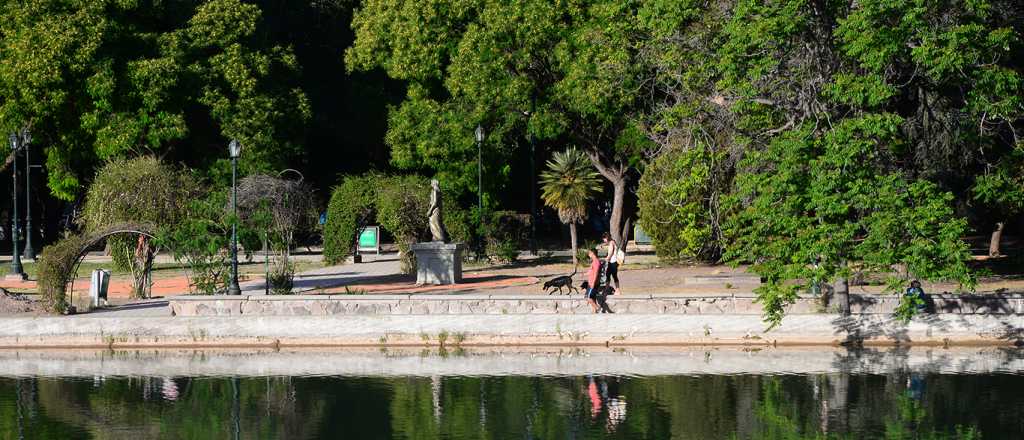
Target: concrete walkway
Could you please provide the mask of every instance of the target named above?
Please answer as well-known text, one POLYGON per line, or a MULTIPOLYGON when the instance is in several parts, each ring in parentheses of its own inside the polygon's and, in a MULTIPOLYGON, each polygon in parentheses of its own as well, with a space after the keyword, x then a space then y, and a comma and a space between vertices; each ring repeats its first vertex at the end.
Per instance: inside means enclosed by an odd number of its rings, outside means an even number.
MULTIPOLYGON (((397 254, 365 255, 363 263, 355 264, 348 264, 319 268, 296 274, 294 280, 293 294, 303 293, 315 290, 332 288, 369 280, 382 279, 391 276, 400 276, 400 265, 397 254)), ((260 295, 266 293, 267 283, 261 279, 239 284, 244 295, 260 295)))

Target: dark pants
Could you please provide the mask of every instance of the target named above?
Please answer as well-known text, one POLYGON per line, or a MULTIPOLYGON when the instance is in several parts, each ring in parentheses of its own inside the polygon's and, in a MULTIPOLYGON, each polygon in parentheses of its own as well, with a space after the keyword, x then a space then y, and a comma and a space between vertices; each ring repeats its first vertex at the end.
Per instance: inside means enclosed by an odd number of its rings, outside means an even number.
POLYGON ((611 282, 614 278, 615 286, 618 287, 619 283, 619 279, 617 275, 618 263, 611 262, 607 264, 605 285, 611 286, 611 282))

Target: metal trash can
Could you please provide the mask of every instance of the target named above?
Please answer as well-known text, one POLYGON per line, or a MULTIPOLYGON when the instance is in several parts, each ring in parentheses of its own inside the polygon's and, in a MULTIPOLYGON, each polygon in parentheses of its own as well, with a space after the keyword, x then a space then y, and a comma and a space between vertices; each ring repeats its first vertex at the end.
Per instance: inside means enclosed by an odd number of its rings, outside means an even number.
POLYGON ((95 269, 91 275, 90 292, 91 306, 95 308, 107 304, 107 296, 109 284, 110 271, 101 269, 95 269))

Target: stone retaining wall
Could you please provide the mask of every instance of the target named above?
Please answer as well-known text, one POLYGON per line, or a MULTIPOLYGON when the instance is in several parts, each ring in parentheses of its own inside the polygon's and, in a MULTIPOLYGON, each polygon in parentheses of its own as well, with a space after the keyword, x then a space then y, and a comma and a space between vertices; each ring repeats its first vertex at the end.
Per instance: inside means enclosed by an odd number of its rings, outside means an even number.
MULTIPOLYGON (((590 306, 581 298, 528 295, 305 295, 275 296, 253 295, 249 296, 183 296, 169 299, 170 313, 175 316, 309 316, 360 315, 522 315, 545 314, 591 314, 590 306)), ((762 309, 753 296, 739 295, 673 296, 669 295, 647 296, 609 296, 608 304, 617 314, 675 315, 762 315, 762 309)), ((1024 315, 1024 294, 985 294, 981 295, 929 295, 929 311, 942 314, 1024 315)), ((852 314, 891 314, 899 304, 899 296, 867 295, 850 294, 850 308, 852 314)), ((820 298, 805 297, 800 299, 786 310, 792 315, 836 312, 836 304, 824 304, 820 298)))

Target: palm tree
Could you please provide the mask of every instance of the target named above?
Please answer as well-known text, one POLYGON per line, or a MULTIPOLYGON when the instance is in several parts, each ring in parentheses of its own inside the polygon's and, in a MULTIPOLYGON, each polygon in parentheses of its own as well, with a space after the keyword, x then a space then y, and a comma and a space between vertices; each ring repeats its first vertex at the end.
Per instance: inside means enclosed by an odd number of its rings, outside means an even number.
POLYGON ((551 160, 547 162, 547 170, 541 173, 540 180, 542 187, 542 198, 546 205, 556 210, 561 221, 570 226, 573 265, 578 265, 577 254, 577 234, 576 225, 583 222, 587 216, 587 205, 591 198, 600 188, 600 180, 589 159, 583 152, 574 148, 570 148, 562 152, 556 152, 551 160))

